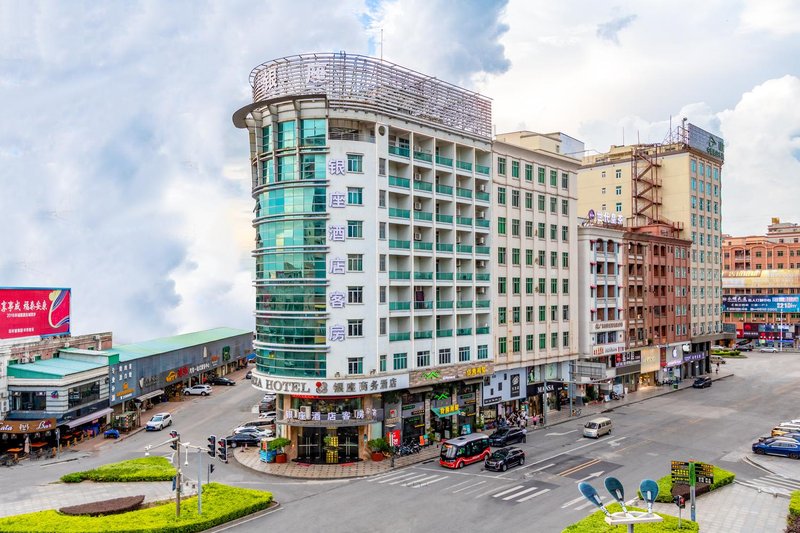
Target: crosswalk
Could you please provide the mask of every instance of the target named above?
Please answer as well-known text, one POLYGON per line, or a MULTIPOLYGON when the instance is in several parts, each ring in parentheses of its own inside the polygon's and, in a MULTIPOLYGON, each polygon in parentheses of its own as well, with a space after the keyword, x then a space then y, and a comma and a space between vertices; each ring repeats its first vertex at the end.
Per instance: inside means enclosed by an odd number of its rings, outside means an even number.
POLYGON ((795 480, 776 474, 770 474, 750 480, 743 480, 737 479, 736 483, 764 492, 775 493, 790 496, 792 491, 800 490, 800 481, 795 480))
POLYGON ((524 503, 550 492, 556 485, 540 482, 517 481, 512 483, 501 483, 509 480, 499 478, 483 479, 471 477, 466 480, 443 473, 421 472, 417 470, 394 472, 368 479, 367 481, 378 485, 395 486, 412 489, 418 489, 438 483, 437 490, 439 494, 448 493, 459 497, 476 499, 485 498, 489 501, 512 503, 524 503))

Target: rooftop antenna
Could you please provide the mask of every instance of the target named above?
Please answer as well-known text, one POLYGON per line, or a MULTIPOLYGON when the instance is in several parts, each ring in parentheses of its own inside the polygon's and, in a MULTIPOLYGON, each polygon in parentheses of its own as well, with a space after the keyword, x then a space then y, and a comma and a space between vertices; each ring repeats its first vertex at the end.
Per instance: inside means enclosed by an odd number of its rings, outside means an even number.
POLYGON ((383 28, 381 28, 380 31, 380 59, 382 63, 383 61, 383 28))

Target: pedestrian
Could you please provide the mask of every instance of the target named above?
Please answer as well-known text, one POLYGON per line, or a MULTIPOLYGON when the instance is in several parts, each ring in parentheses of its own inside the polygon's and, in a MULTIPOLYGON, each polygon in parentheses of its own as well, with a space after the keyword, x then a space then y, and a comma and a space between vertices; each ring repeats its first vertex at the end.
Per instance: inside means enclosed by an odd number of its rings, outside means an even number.
POLYGON ((720 365, 718 362, 716 365, 716 374, 720 373, 719 372, 720 365))

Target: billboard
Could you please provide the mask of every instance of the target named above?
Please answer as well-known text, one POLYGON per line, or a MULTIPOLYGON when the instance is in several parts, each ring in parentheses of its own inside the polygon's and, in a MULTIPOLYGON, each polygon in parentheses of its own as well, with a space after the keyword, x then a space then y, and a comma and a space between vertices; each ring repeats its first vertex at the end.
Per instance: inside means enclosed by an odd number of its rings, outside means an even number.
POLYGON ((0 339, 9 339, 33 336, 49 336, 70 334, 70 289, 36 288, 0 288, 0 339))
POLYGON ((800 286, 800 269, 775 269, 771 270, 740 270, 727 272, 723 275, 722 282, 723 289, 777 289, 797 287, 800 286))
POLYGON ((688 142, 689 146, 698 150, 720 161, 724 161, 724 141, 723 139, 704 130, 690 123, 688 126, 688 142))
POLYGON ((727 296, 723 295, 722 299, 723 307, 723 312, 756 313, 772 312, 773 313, 781 312, 788 313, 800 313, 800 295, 731 295, 727 296))

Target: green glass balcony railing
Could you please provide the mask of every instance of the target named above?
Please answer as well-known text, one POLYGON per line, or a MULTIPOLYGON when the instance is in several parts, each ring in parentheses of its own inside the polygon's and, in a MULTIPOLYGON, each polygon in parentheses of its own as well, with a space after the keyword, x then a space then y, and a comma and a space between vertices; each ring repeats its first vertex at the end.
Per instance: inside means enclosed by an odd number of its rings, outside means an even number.
POLYGON ((473 221, 472 217, 468 217, 458 216, 456 218, 456 222, 457 224, 466 225, 472 225, 472 221, 473 221))
POLYGON ((466 189, 458 187, 456 189, 456 195, 459 197, 468 198, 472 198, 472 192, 470 189, 466 189))
POLYGON ((432 162, 433 158, 431 154, 426 152, 415 151, 413 152, 414 158, 414 159, 428 162, 432 162))
POLYGON ((437 193, 445 195, 452 196, 453 192, 453 188, 452 186, 444 185, 437 184, 435 188, 437 193))
POLYGON ((457 301, 457 308, 472 308, 473 304, 472 300, 461 300, 457 301))
POLYGON ((425 331, 415 331, 414 334, 414 338, 417 339, 432 339, 433 337, 433 331, 431 330, 427 330, 425 331))
POLYGON ((428 221, 432 221, 433 219, 433 213, 421 211, 415 211, 414 214, 414 219, 417 220, 428 221))
POLYGON ((397 271, 393 270, 389 272, 389 279, 400 280, 406 280, 410 279, 410 271, 397 271))
POLYGON ((395 333, 390 333, 389 338, 390 341, 405 341, 410 340, 410 333, 408 332, 393 332, 395 333))
POLYGON ((452 337, 453 335, 453 330, 451 329, 442 329, 436 331, 436 337, 452 337))
POLYGON ((453 221, 453 216, 451 215, 440 214, 436 214, 436 220, 437 222, 446 223, 452 223, 453 221))
POLYGON ((432 251, 433 249, 433 243, 429 242, 415 241, 414 244, 414 249, 417 250, 432 251))
POLYGON ((436 301, 436 308, 439 309, 452 309, 453 307, 453 301, 451 300, 440 300, 436 301))
POLYGON ((440 252, 452 252, 453 250, 453 244, 445 243, 437 243, 436 246, 436 250, 440 252))
POLYGON ((486 246, 476 246, 475 249, 476 254, 489 255, 490 253, 490 247, 486 246))
POLYGON ((490 171, 490 167, 476 164, 475 169, 477 173, 485 175, 489 175, 490 171))
POLYGON ((457 247, 457 252, 462 253, 472 253, 473 247, 472 245, 466 245, 458 244, 457 247))
POLYGON ((410 210, 405 209, 393 208, 389 208, 389 217, 397 218, 410 219, 410 210))
POLYGON ((414 309, 417 310, 429 310, 433 309, 433 301, 415 301, 414 304, 414 309))
POLYGON ((457 336, 471 335, 472 333, 472 328, 458 328, 457 331, 457 336))
POLYGON ((406 240, 399 240, 389 239, 389 249, 410 249, 410 241, 406 240))
POLYGON ((439 280, 452 280, 453 278, 453 272, 437 272, 436 275, 436 279, 439 280))
POLYGON ((456 274, 456 279, 460 281, 471 281, 474 274, 465 272, 460 272, 456 274))
POLYGON ((490 281, 490 273, 476 273, 475 276, 476 281, 490 281))
POLYGON ((478 308, 489 308, 490 306, 490 301, 488 300, 477 300, 475 303, 475 307, 478 308))
POLYGON ((406 189, 410 188, 410 180, 408 179, 395 176, 389 176, 388 181, 389 185, 397 187, 406 188, 406 189))
POLYGON ((432 280, 433 278, 433 272, 414 271, 414 279, 417 280, 432 280))
POLYGON ((406 310, 410 310, 410 306, 411 302, 409 301, 393 301, 389 303, 389 307, 390 311, 406 310))
POLYGON ((489 334, 490 332, 490 327, 478 327, 480 328, 476 328, 476 334, 478 335, 485 334, 489 334))
POLYGON ((431 192, 433 189, 433 184, 430 182, 419 180, 413 180, 413 186, 414 190, 418 190, 431 192))
POLYGON ((404 157, 409 157, 410 153, 410 149, 408 147, 404 147, 393 145, 389 145, 388 150, 390 154, 399 156, 404 157))
POLYGON ((490 222, 488 219, 478 218, 475 221, 475 225, 478 227, 489 228, 490 226, 490 222))
POLYGON ((447 166, 452 167, 453 165, 453 159, 437 155, 435 157, 435 161, 437 165, 447 166))
POLYGON ((472 170, 472 163, 464 161, 458 160, 456 162, 456 167, 459 169, 470 171, 472 170))
POLYGON ((477 191, 475 194, 476 199, 482 201, 486 202, 490 202, 490 194, 488 193, 477 191))

